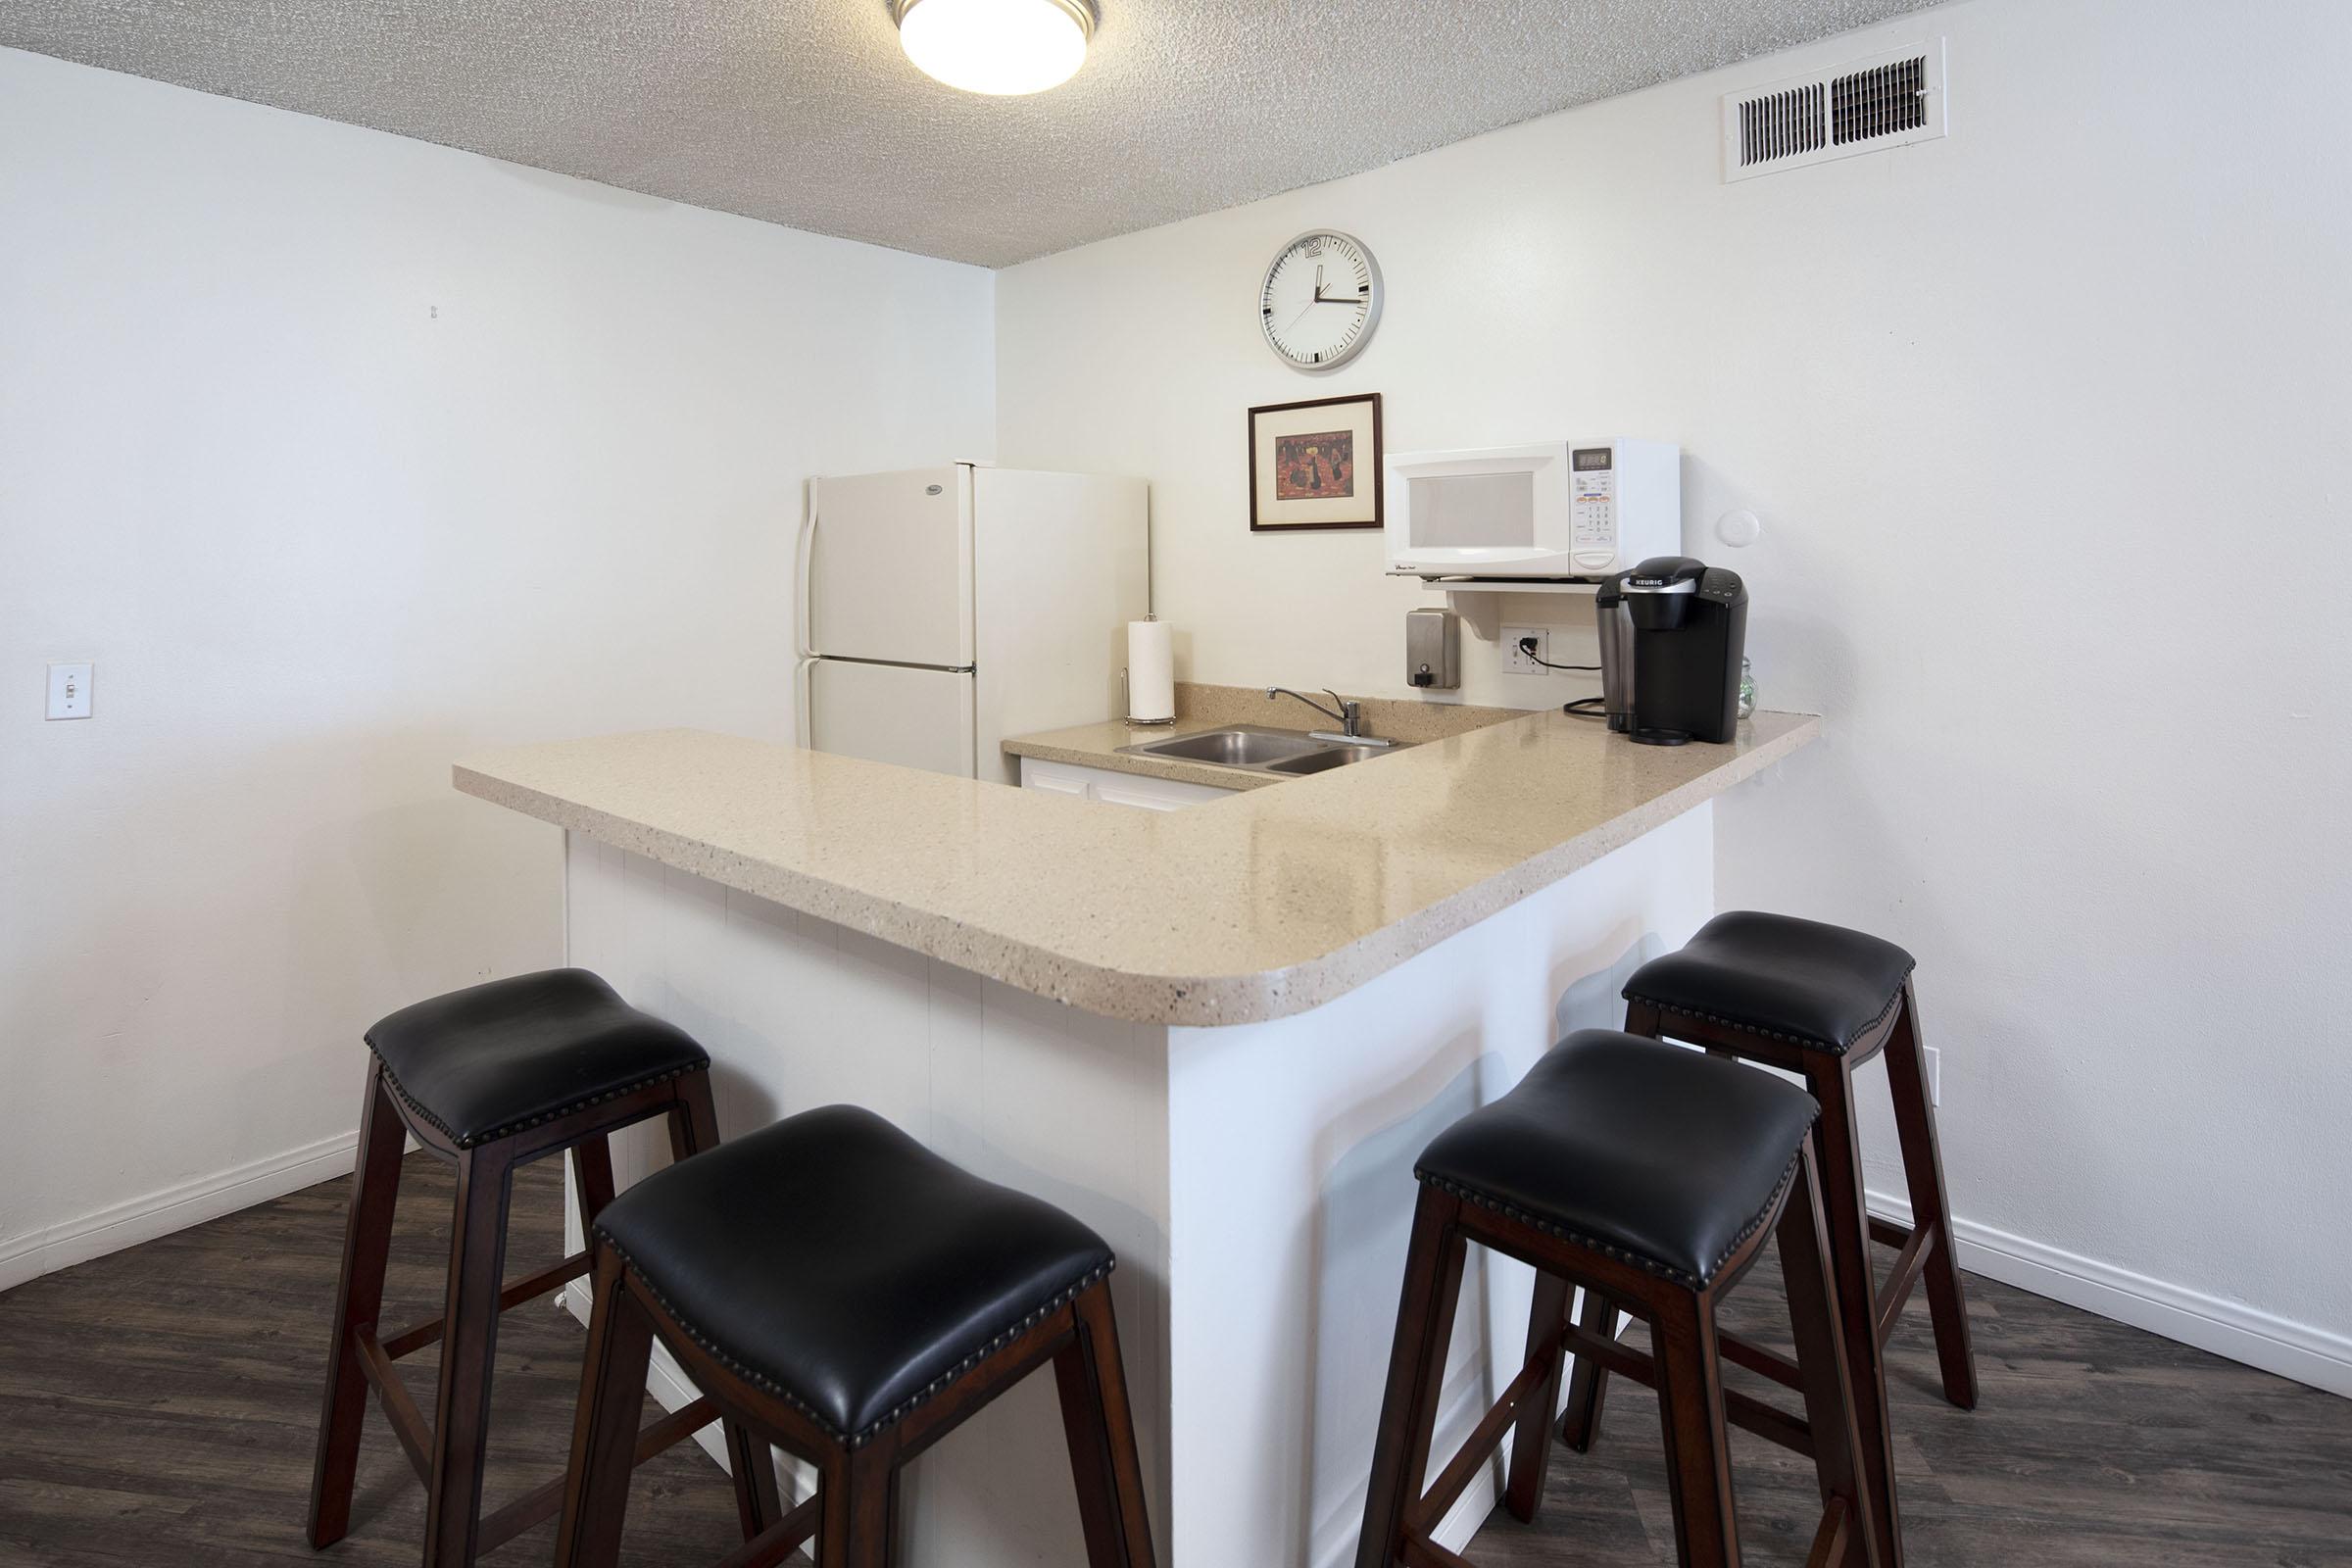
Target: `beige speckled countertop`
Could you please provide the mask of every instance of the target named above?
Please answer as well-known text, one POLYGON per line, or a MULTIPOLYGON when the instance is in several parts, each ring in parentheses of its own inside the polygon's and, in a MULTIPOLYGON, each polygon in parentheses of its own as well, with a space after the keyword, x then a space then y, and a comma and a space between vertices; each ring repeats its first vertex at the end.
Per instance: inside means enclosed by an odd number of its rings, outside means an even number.
POLYGON ((1819 736, 1818 718, 1760 712, 1730 746, 1637 747, 1590 720, 1546 710, 1418 745, 1396 755, 1170 812, 1150 812, 694 730, 648 731, 506 749, 464 759, 453 770, 459 790, 1095 1014, 1143 1021, 1204 1026, 1280 1017, 1325 1003, 1721 792, 1819 736))

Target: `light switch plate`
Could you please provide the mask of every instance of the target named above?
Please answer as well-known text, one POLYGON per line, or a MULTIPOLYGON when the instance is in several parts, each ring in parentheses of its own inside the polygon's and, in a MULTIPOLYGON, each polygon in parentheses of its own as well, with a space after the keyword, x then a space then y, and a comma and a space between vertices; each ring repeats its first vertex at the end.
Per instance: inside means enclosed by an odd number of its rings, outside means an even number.
POLYGON ((88 662, 52 663, 47 664, 47 691, 46 717, 50 720, 88 718, 91 714, 91 688, 94 666, 88 662))

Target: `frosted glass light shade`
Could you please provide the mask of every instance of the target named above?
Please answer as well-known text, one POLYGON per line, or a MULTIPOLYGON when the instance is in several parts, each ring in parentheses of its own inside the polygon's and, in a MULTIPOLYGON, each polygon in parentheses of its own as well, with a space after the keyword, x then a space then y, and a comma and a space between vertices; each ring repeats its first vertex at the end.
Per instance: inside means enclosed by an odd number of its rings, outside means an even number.
POLYGON ((904 51, 918 69, 950 86, 984 95, 1020 95, 1042 91, 1066 81, 1083 64, 1096 16, 1088 0, 897 0, 896 9, 904 51))

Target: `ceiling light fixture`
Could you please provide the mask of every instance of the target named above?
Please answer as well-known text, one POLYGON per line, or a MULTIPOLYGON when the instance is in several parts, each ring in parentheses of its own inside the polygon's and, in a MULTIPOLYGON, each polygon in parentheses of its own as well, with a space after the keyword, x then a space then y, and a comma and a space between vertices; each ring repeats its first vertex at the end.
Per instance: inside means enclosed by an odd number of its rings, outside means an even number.
POLYGON ((891 0, 904 50, 914 65, 932 77, 960 90, 989 95, 1020 95, 1043 91, 1066 81, 1083 64, 1098 16, 1091 0, 891 0))

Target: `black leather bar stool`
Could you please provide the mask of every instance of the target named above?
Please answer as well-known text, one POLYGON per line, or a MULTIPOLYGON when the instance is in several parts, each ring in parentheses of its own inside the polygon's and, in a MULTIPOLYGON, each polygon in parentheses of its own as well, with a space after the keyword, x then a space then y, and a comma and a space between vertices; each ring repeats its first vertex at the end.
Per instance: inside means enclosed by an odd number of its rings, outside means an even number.
POLYGON ((813 1537, 816 1568, 884 1568, 892 1559, 893 1495, 898 1469, 1033 1370, 1054 1364, 1090 1568, 1152 1568, 1152 1551, 1107 1282, 1113 1253, 1090 1229, 1049 1203, 964 1173, 870 1111, 842 1104, 805 1112, 648 1178, 619 1196, 597 1219, 593 1317, 557 1553, 558 1568, 609 1568, 618 1560, 630 1452, 655 1336, 732 1419, 817 1466, 816 1494, 728 1560, 729 1568, 777 1562, 813 1537))
POLYGON ((1877 1564, 1877 1499, 1865 1482, 1830 1273, 1810 1131, 1817 1107, 1805 1094, 1769 1076, 1627 1034, 1588 1029, 1567 1037, 1507 1095, 1457 1122, 1429 1145, 1415 1168, 1421 1184, 1356 1568, 1465 1568, 1465 1559, 1437 1545, 1428 1534, 1515 1428, 1504 1504, 1523 1522, 1538 1510, 1566 1349, 1658 1389, 1680 1562, 1687 1568, 1736 1568, 1740 1560, 1726 1428, 1734 1423, 1815 1458, 1825 1507, 1807 1565, 1877 1564), (1422 1488, 1469 1241, 1533 1264, 1539 1272, 1525 1365, 1431 1486, 1422 1488), (1721 1387, 1715 1310, 1777 1228, 1799 1360, 1804 1419, 1721 1387), (1612 1299, 1650 1325, 1652 1350, 1642 1354, 1569 1319, 1570 1290, 1612 1299))
MULTIPOLYGON (((1822 1107, 1818 1141, 1833 1269, 1849 1345, 1849 1375, 1857 1390, 1884 1389, 1883 1349, 1923 1273, 1945 1396, 1963 1409, 1978 1402, 1973 1350, 1921 1041, 1911 955, 1894 945, 1847 928, 1763 912, 1736 911, 1715 916, 1681 951, 1642 965, 1626 986, 1629 1033, 1703 1045, 1711 1054, 1758 1061, 1799 1074, 1822 1107), (1865 1211, 1852 1081, 1853 1070, 1884 1050, 1913 1215, 1910 1227, 1870 1218, 1865 1211), (1869 1242, 1900 1248, 1884 1289, 1876 1287, 1869 1242)), ((1572 1446, 1588 1448, 1597 1430, 1606 1368, 1580 1363, 1562 1429, 1572 1446)), ((1785 1357, 1732 1339, 1724 1348, 1734 1360, 1788 1386, 1795 1374, 1785 1357)), ((1862 1411, 1865 1455, 1876 1471, 1888 1464, 1884 1399, 1865 1399, 1862 1411)), ((1593 1300, 1585 1325, 1606 1331, 1607 1303, 1593 1300)), ((1892 1494, 1889 1473, 1873 1475, 1875 1488, 1892 1494)), ((1889 1568, 1899 1561, 1899 1544, 1887 1542, 1889 1568)))
MULTIPOLYGON (((511 1286, 503 1282, 511 1173, 521 1164, 571 1149, 583 1226, 592 1224, 613 1194, 608 1133, 663 1114, 679 1160, 717 1143, 705 1051, 678 1029, 627 1006, 602 979, 581 969, 563 969, 493 982, 422 1002, 387 1016, 366 1034, 371 1054, 334 1322, 307 1534, 318 1548, 347 1534, 367 1396, 371 1387, 427 1494, 425 1568, 457 1568, 554 1514, 563 1500, 561 1477, 481 1518, 486 1427, 498 1320, 503 1310, 547 1294, 589 1271, 585 1250, 511 1286), (406 1132, 458 1169, 445 1311, 440 1318, 387 1337, 377 1328, 406 1132), (433 1421, 424 1421, 393 1362, 438 1340, 443 1346, 433 1421)), ((729 1430, 740 1514, 748 1538, 779 1515, 772 1462, 738 1430, 729 1430)), ((717 1418, 714 1405, 703 1398, 634 1437, 639 1457, 649 1457, 717 1418)))

